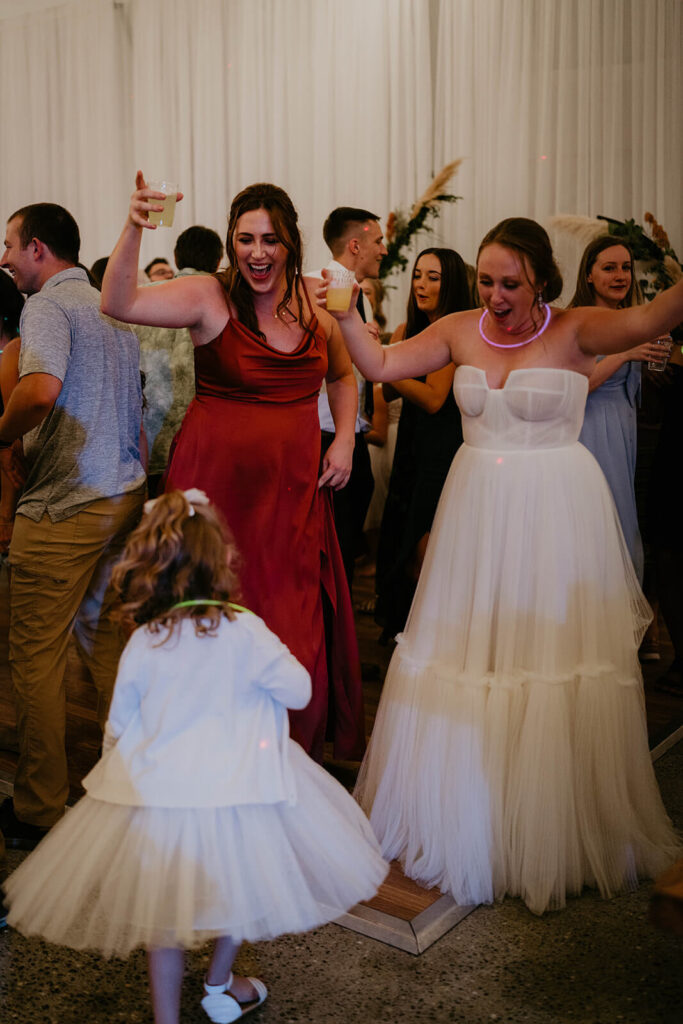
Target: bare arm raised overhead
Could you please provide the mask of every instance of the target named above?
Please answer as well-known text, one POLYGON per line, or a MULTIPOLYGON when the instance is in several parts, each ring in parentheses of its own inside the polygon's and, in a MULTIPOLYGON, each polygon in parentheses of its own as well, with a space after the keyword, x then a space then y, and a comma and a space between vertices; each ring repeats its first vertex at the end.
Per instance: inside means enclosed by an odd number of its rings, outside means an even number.
MULTIPOLYGON (((156 230, 156 226, 148 222, 148 211, 161 208, 162 193, 147 187, 142 172, 138 171, 136 177, 136 189, 132 195, 128 216, 121 235, 109 260, 103 281, 101 309, 104 313, 128 323, 178 328, 189 327, 194 345, 204 344, 215 338, 225 325, 229 316, 224 290, 215 278, 208 276, 189 276, 149 287, 138 285, 138 266, 142 229, 156 230)), ((182 199, 182 193, 177 193, 178 200, 182 199)))

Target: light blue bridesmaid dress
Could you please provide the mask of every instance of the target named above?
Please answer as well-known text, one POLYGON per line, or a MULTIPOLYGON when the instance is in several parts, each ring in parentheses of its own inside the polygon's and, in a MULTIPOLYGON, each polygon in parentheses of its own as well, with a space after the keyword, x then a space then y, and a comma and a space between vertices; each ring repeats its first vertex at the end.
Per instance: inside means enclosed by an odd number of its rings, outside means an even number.
POLYGON ((602 469, 613 495, 624 535, 638 577, 642 584, 644 557, 637 516, 634 482, 637 450, 637 435, 636 404, 641 382, 641 365, 638 360, 625 363, 598 388, 588 395, 583 426, 579 440, 595 457, 602 469))

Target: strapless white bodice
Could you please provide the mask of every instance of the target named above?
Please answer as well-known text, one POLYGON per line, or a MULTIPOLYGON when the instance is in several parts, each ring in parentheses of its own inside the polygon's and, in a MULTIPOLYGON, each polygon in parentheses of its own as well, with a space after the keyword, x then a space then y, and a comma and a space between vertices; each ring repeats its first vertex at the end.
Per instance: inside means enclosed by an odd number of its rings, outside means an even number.
POLYGON ((577 442, 582 426, 588 387, 588 378, 571 370, 541 367, 516 369, 510 372, 503 388, 490 389, 484 370, 468 365, 460 365, 455 372, 453 390, 462 415, 463 435, 466 444, 475 448, 506 451, 547 449, 568 446, 577 442))

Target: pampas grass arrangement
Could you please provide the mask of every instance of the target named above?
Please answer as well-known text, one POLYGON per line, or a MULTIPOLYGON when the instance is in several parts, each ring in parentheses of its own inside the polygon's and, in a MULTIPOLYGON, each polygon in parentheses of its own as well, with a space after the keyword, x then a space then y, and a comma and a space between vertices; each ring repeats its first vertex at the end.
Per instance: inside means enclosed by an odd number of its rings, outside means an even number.
POLYGON ((380 278, 384 279, 396 268, 405 269, 409 261, 404 250, 419 231, 424 230, 428 220, 437 218, 440 212, 439 205, 444 202, 451 203, 463 198, 444 191, 450 180, 456 173, 462 161, 458 159, 446 165, 434 178, 423 194, 414 204, 408 216, 399 209, 391 212, 388 217, 385 232, 387 252, 380 266, 380 278))
POLYGON ((595 238, 601 235, 609 233, 608 225, 602 220, 580 215, 559 214, 548 218, 547 223, 549 227, 575 238, 579 244, 584 247, 595 238))

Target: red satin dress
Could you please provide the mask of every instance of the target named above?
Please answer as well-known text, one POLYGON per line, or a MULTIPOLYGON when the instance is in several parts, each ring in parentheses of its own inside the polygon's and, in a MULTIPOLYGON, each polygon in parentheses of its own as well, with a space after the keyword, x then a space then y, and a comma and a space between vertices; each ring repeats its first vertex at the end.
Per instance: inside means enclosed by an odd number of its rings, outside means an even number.
POLYGON ((351 603, 334 526, 329 489, 317 490, 321 441, 316 399, 327 368, 326 337, 315 316, 296 351, 279 352, 232 317, 219 337, 195 350, 196 391, 171 451, 164 489, 200 487, 223 512, 234 534, 241 557, 240 577, 243 603, 262 617, 312 675, 312 700, 303 711, 290 711, 291 734, 309 754, 321 762, 325 738, 333 739, 336 758, 360 759, 364 748, 364 717, 358 654, 351 603))

